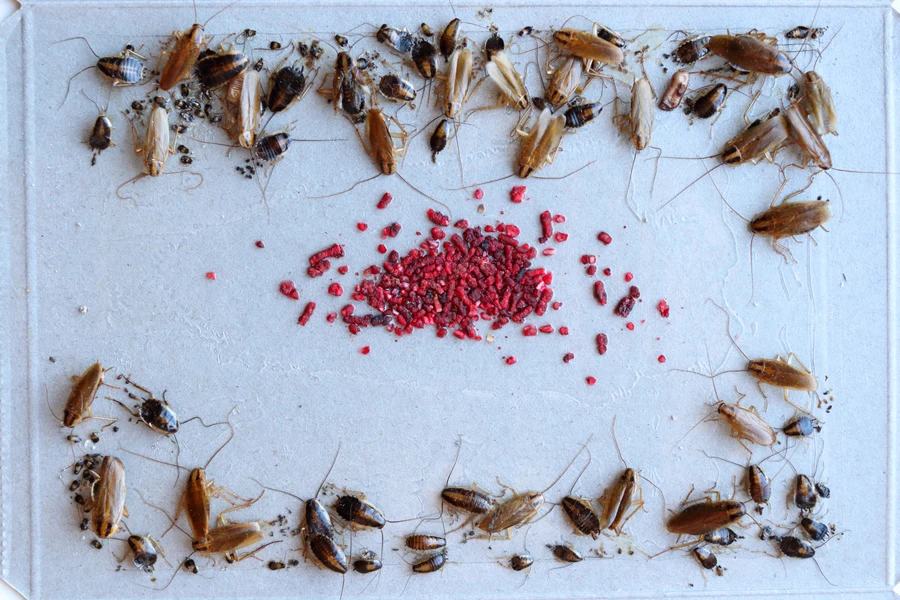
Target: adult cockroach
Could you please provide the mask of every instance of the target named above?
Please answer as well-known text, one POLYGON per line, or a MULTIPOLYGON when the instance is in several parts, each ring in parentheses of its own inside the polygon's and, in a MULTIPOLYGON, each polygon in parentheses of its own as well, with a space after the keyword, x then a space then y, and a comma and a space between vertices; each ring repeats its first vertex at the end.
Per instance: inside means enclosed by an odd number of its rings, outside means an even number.
POLYGON ((710 570, 714 569, 717 565, 717 557, 711 551, 704 547, 698 546, 692 550, 695 557, 704 568, 710 570))
POLYGON ((374 552, 370 551, 366 551, 361 554, 359 558, 353 562, 353 568, 357 573, 367 574, 382 570, 383 564, 382 562, 374 552))
POLYGON ((781 430, 787 435, 793 437, 807 437, 812 435, 814 431, 817 432, 821 431, 821 426, 818 421, 805 415, 802 415, 790 420, 781 430))
POLYGON ((705 35, 700 35, 682 41, 671 54, 672 60, 677 63, 691 64, 703 58, 709 51, 708 44, 711 38, 705 35))
POLYGON ((571 546, 567 544, 553 544, 547 546, 551 551, 555 558, 562 562, 573 563, 581 562, 585 558, 582 554, 576 550, 571 546))
POLYGON ((382 76, 378 85, 378 89, 381 94, 388 99, 406 103, 414 102, 417 94, 415 87, 407 80, 394 73, 389 73, 382 76))
POLYGON ((714 85, 711 89, 694 100, 690 111, 699 118, 706 119, 711 117, 718 113, 724 102, 727 96, 728 90, 724 84, 719 83, 714 85))
POLYGON ((603 105, 599 102, 593 103, 587 103, 577 104, 568 108, 564 113, 565 119, 565 125, 567 129, 576 129, 581 127, 592 121, 602 113, 603 105))
POLYGON ((501 91, 503 98, 517 108, 523 110, 529 106, 529 97, 522 77, 517 71, 512 62, 504 51, 502 39, 495 33, 486 45, 486 52, 488 59, 485 69, 488 75, 501 91))
POLYGON ((732 544, 739 539, 743 539, 743 536, 740 536, 731 529, 726 527, 726 528, 719 529, 706 534, 703 537, 703 541, 712 544, 727 546, 732 544))
POLYGON ((348 52, 338 52, 335 63, 335 72, 327 74, 317 93, 333 101, 335 114, 339 108, 353 119, 362 113, 365 108, 366 102, 374 92, 374 85, 368 75, 360 69, 356 60, 348 52), (330 88, 327 81, 329 76, 332 78, 330 88))
POLYGON ((714 500, 707 498, 688 505, 668 519, 666 526, 671 533, 698 536, 703 536, 714 531, 727 527, 738 522, 747 513, 742 503, 732 500, 714 500))
POLYGON ((749 227, 752 233, 771 238, 775 251, 782 255, 787 262, 787 247, 779 243, 780 239, 809 234, 817 228, 822 227, 830 221, 832 214, 830 203, 818 200, 814 201, 786 202, 787 198, 780 203, 754 216, 749 222, 749 227))
POLYGON ((91 528, 100 539, 107 539, 119 530, 119 524, 123 516, 128 516, 128 512, 125 506, 126 489, 125 480, 125 469, 122 461, 115 457, 105 456, 100 464, 97 481, 92 486, 91 528))
POLYGON ((652 134, 654 118, 653 101, 653 91, 646 77, 635 79, 632 89, 632 98, 630 112, 630 123, 631 141, 637 151, 642 151, 650 145, 652 134))
POLYGON ((96 119, 86 142, 93 151, 91 166, 95 166, 97 158, 103 150, 116 146, 111 137, 113 129, 112 124, 106 113, 106 109, 101 109, 99 105, 82 90, 82 94, 91 102, 94 104, 98 111, 98 115, 96 119))
POLYGON ((508 538, 511 529, 520 527, 532 521, 538 514, 545 501, 544 494, 558 482, 584 450, 584 445, 578 452, 563 472, 546 488, 539 492, 534 491, 530 492, 520 493, 514 489, 501 483, 503 487, 508 489, 513 493, 513 497, 502 502, 480 520, 476 525, 490 537, 497 533, 505 532, 508 538))
POLYGON ((192 540, 192 551, 202 554, 210 555, 215 554, 225 554, 230 562, 239 562, 255 555, 264 548, 272 544, 281 543, 281 539, 264 544, 251 552, 239 556, 235 554, 236 551, 262 542, 265 538, 262 523, 257 521, 241 523, 231 523, 221 514, 217 520, 217 526, 210 530, 205 540, 192 540))
POLYGON ((800 102, 816 133, 821 136, 831 133, 837 136, 838 116, 832 98, 830 89, 819 74, 814 71, 810 71, 803 74, 803 91, 800 102))
POLYGON ((551 79, 544 95, 547 102, 554 107, 558 107, 565 103, 575 94, 579 91, 584 73, 583 61, 573 57, 567 57, 560 66, 554 69, 551 74, 551 79))
POLYGON ((795 100, 784 112, 784 117, 787 124, 790 138, 797 144, 803 156, 801 163, 804 165, 811 162, 821 169, 827 170, 833 167, 830 154, 820 135, 816 131, 811 124, 799 102, 795 100))
POLYGON ((589 449, 585 445, 585 449, 588 453, 588 461, 574 481, 568 495, 564 497, 560 503, 564 512, 578 533, 592 536, 595 540, 601 531, 601 525, 600 518, 587 498, 577 496, 573 495, 575 485, 590 465, 592 461, 592 456, 589 449))
POLYGON ((229 84, 223 100, 223 105, 225 109, 225 128, 232 137, 237 137, 239 144, 246 149, 251 149, 255 147, 257 135, 260 127, 262 89, 259 72, 252 70, 248 70, 234 78, 229 84))
POLYGON ((447 25, 442 32, 439 38, 438 43, 441 54, 446 59, 452 55, 456 49, 458 39, 460 31, 460 24, 461 22, 459 18, 453 18, 447 25))
POLYGON ((565 115, 561 114, 552 115, 550 109, 544 108, 537 120, 527 132, 519 131, 522 136, 519 153, 516 160, 516 175, 524 180, 548 164, 552 164, 559 149, 566 122, 565 115))
POLYGON ((113 87, 126 87, 141 84, 148 73, 141 60, 147 60, 137 53, 131 45, 126 46, 124 50, 117 55, 102 57, 96 54, 87 39, 81 36, 60 40, 58 43, 79 39, 84 40, 93 55, 97 58, 96 64, 81 70, 69 78, 63 105, 69 93, 72 79, 87 70, 95 68, 105 77, 111 81, 113 87))
POLYGON ((618 66, 624 62, 624 54, 619 47, 597 35, 597 24, 592 32, 568 28, 564 28, 554 32, 553 38, 560 49, 576 57, 608 65, 618 66))
POLYGON ((105 385, 103 380, 105 372, 101 364, 97 362, 89 366, 80 377, 73 377, 74 383, 66 402, 63 413, 62 423, 64 427, 72 428, 81 423, 92 418, 92 405, 101 384, 105 385))
POLYGON ((401 54, 409 54, 415 42, 415 38, 405 27, 401 30, 383 24, 378 30, 376 34, 376 39, 401 54))
POLYGON ((690 79, 690 72, 683 69, 675 72, 658 104, 660 109, 666 111, 671 111, 680 106, 687 91, 690 79))
POLYGON ((708 51, 722 58, 739 68, 749 72, 770 75, 780 75, 792 71, 793 65, 789 57, 775 46, 765 42, 752 35, 716 35, 710 37, 705 46, 708 51))
MULTIPOLYGON (((160 71, 159 89, 167 91, 189 76, 206 42, 204 34, 205 26, 215 17, 230 6, 226 6, 214 14, 203 24, 196 23, 185 33, 177 31, 172 34, 176 44, 168 54, 168 59, 160 71)), ((197 19, 195 4, 195 22, 197 19)))
POLYGON ((473 54, 468 48, 462 47, 455 50, 450 57, 448 76, 444 94, 443 113, 446 118, 455 119, 461 114, 463 106, 467 102, 477 89, 481 82, 470 88, 471 83, 474 77, 473 68, 473 54))
POLYGON ((215 90, 225 85, 242 74, 248 69, 250 61, 247 56, 233 49, 221 53, 208 49, 199 54, 196 65, 196 72, 202 86, 206 90, 215 90))

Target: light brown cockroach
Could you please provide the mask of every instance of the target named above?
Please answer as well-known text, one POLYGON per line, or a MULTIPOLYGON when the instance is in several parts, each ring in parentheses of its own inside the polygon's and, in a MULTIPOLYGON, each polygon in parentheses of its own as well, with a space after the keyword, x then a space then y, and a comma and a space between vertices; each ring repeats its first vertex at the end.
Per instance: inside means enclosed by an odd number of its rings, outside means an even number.
POLYGON ((457 119, 461 113, 464 105, 476 91, 481 82, 480 80, 475 86, 471 86, 474 76, 473 65, 474 61, 472 51, 465 47, 460 47, 454 51, 450 57, 448 74, 444 89, 443 114, 449 119, 457 119))
POLYGON ((495 34, 488 40, 499 40, 499 45, 496 41, 492 46, 485 45, 489 59, 485 67, 488 76, 499 88, 504 99, 512 105, 521 110, 525 109, 529 106, 530 100, 523 79, 503 49, 503 43, 501 38, 495 34))
POLYGON ((105 372, 101 364, 97 362, 89 366, 80 377, 73 376, 74 384, 67 399, 64 409, 62 423, 64 427, 72 428, 79 424, 92 418, 92 406, 100 386, 105 385, 103 380, 105 372))
POLYGON ((710 37, 705 46, 708 51, 724 59, 742 70, 767 75, 781 75, 792 71, 793 65, 789 57, 775 46, 759 39, 754 35, 716 35, 710 37))
POLYGON ((261 545, 251 552, 236 556, 236 551, 262 542, 265 538, 263 527, 265 523, 256 521, 241 523, 233 523, 220 514, 215 528, 210 530, 205 540, 192 540, 192 547, 193 551, 204 555, 225 554, 230 562, 239 562, 256 554, 264 548, 272 544, 281 543, 281 539, 261 545))
POLYGON ((367 100, 371 98, 374 92, 374 84, 368 74, 360 69, 356 60, 347 52, 339 52, 336 58, 334 72, 326 74, 321 86, 316 92, 333 102, 335 114, 340 107, 353 121, 364 111, 367 100), (330 90, 328 84, 328 77, 331 77, 330 90))
POLYGON ((803 156, 801 164, 811 162, 821 169, 826 170, 830 169, 832 165, 830 154, 823 140, 810 123, 799 101, 795 101, 784 111, 784 117, 788 127, 790 137, 799 148, 803 156))
POLYGON ((516 175, 524 180, 548 164, 552 164, 559 150, 566 123, 564 114, 560 113, 553 115, 549 108, 545 108, 528 131, 516 130, 522 137, 519 153, 516 160, 516 175))
POLYGON ((580 562, 584 560, 584 556, 573 547, 567 544, 548 544, 547 546, 551 551, 555 558, 561 562, 574 563, 580 562))
POLYGON ((737 439, 745 449, 752 453, 742 440, 746 440, 760 445, 772 447, 776 441, 776 434, 774 430, 758 413, 755 407, 745 408, 737 404, 731 404, 720 402, 717 409, 717 413, 731 428, 731 436, 737 439))
POLYGON ((117 457, 105 456, 100 464, 97 481, 92 486, 91 528, 100 539, 107 539, 119 530, 119 524, 123 516, 129 516, 125 504, 126 490, 124 465, 117 457))
POLYGON ((812 201, 788 202, 786 197, 782 202, 754 216, 749 222, 750 231, 755 234, 770 238, 774 248, 787 262, 790 250, 778 241, 782 239, 808 234, 829 222, 832 216, 830 202, 818 200, 812 201))
POLYGON ((642 151, 650 145, 654 120, 654 96, 652 87, 646 77, 635 79, 632 89, 632 97, 630 111, 630 130, 632 143, 638 152, 642 151))
POLYGON ((596 23, 591 32, 569 28, 565 28, 555 31, 552 37, 560 49, 576 57, 593 62, 616 66, 621 65, 624 61, 624 53, 618 46, 598 36, 598 27, 596 23))
POLYGON ((773 162, 777 151, 791 142, 790 131, 786 118, 777 108, 765 118, 757 121, 752 124, 743 132, 726 143, 721 155, 722 163, 736 165, 747 163, 756 163, 763 159, 773 162))
POLYGON ((551 78, 545 93, 545 99, 552 107, 558 107, 564 104, 575 94, 580 90, 583 76, 585 71, 583 61, 573 57, 566 57, 560 66, 550 72, 551 78))
POLYGON ((229 83, 223 96, 223 105, 225 109, 225 127, 231 137, 236 137, 240 145, 247 149, 253 149, 256 144, 260 123, 262 91, 259 72, 250 69, 237 76, 229 83))
POLYGON ((833 101, 830 89, 819 74, 813 70, 803 74, 803 90, 800 102, 816 133, 821 136, 828 134, 837 135, 838 117, 833 101))
POLYGON ((690 72, 683 69, 675 72, 658 104, 660 109, 666 111, 671 111, 680 106, 687 91, 690 79, 690 72))
MULTIPOLYGON (((206 40, 204 35, 205 27, 212 19, 230 6, 226 6, 214 14, 203 24, 196 23, 185 33, 178 31, 172 33, 175 44, 172 50, 168 53, 168 59, 160 71, 159 88, 164 91, 169 90, 184 79, 189 77, 192 69, 196 63, 201 51, 206 44, 206 40)), ((195 4, 195 22, 197 19, 195 4)))
POLYGON ((485 532, 489 538, 498 533, 504 532, 509 539, 511 529, 520 527, 532 521, 538 514, 545 501, 544 494, 554 487, 584 450, 584 445, 578 452, 563 472, 546 488, 539 492, 535 491, 520 493, 513 488, 500 483, 500 485, 512 492, 513 496, 498 505, 478 522, 477 527, 485 532))

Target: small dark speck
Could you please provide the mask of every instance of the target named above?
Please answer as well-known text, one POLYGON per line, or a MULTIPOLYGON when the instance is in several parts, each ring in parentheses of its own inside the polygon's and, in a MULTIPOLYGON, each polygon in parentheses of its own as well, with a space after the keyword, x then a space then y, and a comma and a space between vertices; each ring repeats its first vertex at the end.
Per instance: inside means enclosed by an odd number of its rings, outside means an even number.
POLYGON ((49 360, 51 363, 55 363, 56 362, 56 358, 50 355, 49 360))

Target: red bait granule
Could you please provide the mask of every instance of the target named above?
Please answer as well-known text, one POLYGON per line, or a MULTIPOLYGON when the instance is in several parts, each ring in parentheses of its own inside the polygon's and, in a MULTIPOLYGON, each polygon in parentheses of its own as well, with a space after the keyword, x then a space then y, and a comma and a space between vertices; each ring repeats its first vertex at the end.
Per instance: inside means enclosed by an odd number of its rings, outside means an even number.
POLYGON ((216 273, 214 272, 207 272, 205 275, 207 279, 212 280, 216 280, 216 273))
POLYGON ((484 198, 484 193, 482 189, 476 189, 474 193, 474 197, 476 200, 480 200, 484 198))
POLYGON ((603 282, 598 280, 594 284, 594 295, 597 300, 601 306, 605 306, 608 300, 606 291, 603 282))
POLYGON ((629 296, 634 299, 639 299, 640 297, 640 291, 638 287, 636 286, 630 286, 629 291, 629 296))
POLYGON ((316 302, 309 302, 305 307, 298 320, 298 322, 301 326, 305 326, 308 322, 313 314, 316 307, 316 302))
POLYGON ((659 355, 658 359, 657 359, 659 363, 664 363, 666 362, 666 358, 665 355, 659 355))
POLYGON ((457 221, 454 225, 455 228, 464 229, 468 228, 469 224, 467 220, 463 219, 457 221))
POLYGON ((446 237, 446 233, 442 229, 438 227, 433 227, 430 232, 433 239, 438 240, 442 240, 446 237))
POLYGON ((551 213, 548 211, 544 211, 539 216, 542 234, 537 241, 542 244, 549 240, 553 235, 553 227, 551 213))
POLYGON ((569 362, 575 358, 575 357, 574 353, 569 352, 564 355, 562 359, 564 363, 568 364, 569 362))
POLYGON ((516 364, 517 361, 515 357, 511 356, 507 358, 506 359, 505 361, 507 365, 512 365, 516 364))
POLYGON ((328 293, 333 296, 340 297, 343 293, 343 289, 341 285, 337 283, 332 283, 328 288, 328 293))
POLYGON ((618 315, 624 318, 628 316, 634 307, 635 301, 633 297, 627 296, 620 300, 614 312, 618 315))
POLYGON ((525 199, 524 197, 526 193, 526 186, 514 186, 510 192, 510 198, 511 202, 516 203, 521 203, 525 199))
POLYGON ((531 337, 536 336, 537 332, 537 328, 533 325, 527 325, 523 328, 522 332, 524 336, 531 337))
POLYGON ((603 243, 604 245, 608 245, 612 242, 612 238, 611 237, 608 233, 604 232, 600 232, 597 237, 599 241, 603 243))
POLYGON ((603 355, 607 352, 608 344, 608 338, 606 334, 601 333, 596 336, 596 344, 599 355, 603 355))
POLYGON ((597 271, 597 267, 595 265, 591 265, 586 268, 586 274, 589 276, 593 276, 595 275, 597 271))
POLYGON ((450 221, 448 216, 436 211, 432 209, 428 209, 427 214, 428 219, 434 224, 441 227, 445 227, 449 225, 450 221))
POLYGON ((505 233, 511 237, 516 237, 520 234, 520 230, 517 226, 513 225, 505 225, 505 233))
POLYGON ((595 377, 591 376, 587 376, 589 377, 586 377, 586 381, 587 385, 591 386, 595 385, 596 381, 597 381, 595 377))
POLYGON ((537 329, 541 332, 547 334, 553 333, 554 329, 553 326, 548 324, 540 327, 537 329))
POLYGON ((626 324, 626 328, 631 331, 634 331, 635 327, 634 323, 633 322, 629 322, 626 324))
POLYGON ((356 226, 359 231, 363 232, 367 230, 368 229, 368 225, 367 224, 363 222, 359 222, 356 226))
POLYGON ((363 355, 368 355, 370 352, 370 348, 369 346, 365 346, 360 349, 360 353, 363 355))
POLYGON ((626 272, 624 276, 624 280, 627 282, 633 281, 632 280, 634 276, 633 273, 629 272, 626 272))
POLYGON ((340 258, 344 256, 343 246, 334 243, 333 245, 312 255, 309 259, 309 265, 315 265, 326 259, 335 258, 340 258))
POLYGON ((330 323, 332 323, 336 320, 337 316, 337 313, 329 313, 326 317, 326 321, 330 323))
POLYGON ((596 263, 596 256, 592 255, 587 255, 587 254, 581 256, 580 260, 583 265, 587 265, 590 264, 592 265, 596 263))
POLYGON ((542 255, 545 256, 551 256, 555 254, 556 250, 553 248, 546 248, 542 250, 542 255))
POLYGON ((560 232, 557 232, 554 236, 555 240, 560 243, 565 242, 568 238, 568 234, 560 232))
POLYGON ((610 276, 611 274, 611 269, 609 268, 605 268, 603 272, 605 276, 610 276))
POLYGON ((531 260, 535 258, 538 250, 506 234, 486 235, 477 227, 451 234, 444 242, 428 239, 403 257, 393 250, 383 264, 384 272, 375 279, 364 279, 355 287, 355 293, 362 295, 377 314, 353 316, 352 310, 343 314, 345 323, 359 327, 382 325, 397 335, 406 335, 427 326, 455 330, 454 335, 474 340, 479 338, 476 324, 479 320, 492 321, 492 329, 499 329, 510 322, 522 324, 529 315, 543 316, 554 294, 550 287, 551 275, 542 268, 532 268, 531 260))
POLYGON ((330 260, 325 259, 307 269, 307 273, 310 277, 314 278, 322 275, 330 268, 331 264, 330 260))
POLYGON ((401 230, 401 225, 395 222, 388 226, 383 229, 381 236, 383 240, 389 237, 393 238, 397 236, 401 230))
POLYGON ((377 204, 377 209, 384 209, 392 202, 393 198, 390 193, 385 193, 382 197, 377 204))
POLYGON ((657 305, 657 309, 662 318, 669 318, 670 310, 668 305, 666 299, 662 299, 657 305))
POLYGON ((265 248, 265 246, 262 240, 259 240, 255 242, 255 246, 258 248, 265 248))
POLYGON ((281 281, 280 288, 280 292, 284 295, 295 300, 299 300, 299 293, 295 286, 294 282, 289 280, 281 281))
POLYGON ((484 225, 484 231, 487 233, 491 233, 495 232, 495 228, 494 227, 490 225, 486 225, 485 227, 484 225))
POLYGON ((569 335, 569 328, 566 326, 561 326, 558 330, 558 334, 565 336, 569 335))
POLYGON ((563 305, 563 303, 558 301, 552 303, 551 306, 554 311, 559 310, 563 305))
POLYGON ((337 268, 338 273, 342 275, 347 273, 349 269, 348 265, 343 265, 337 268))
POLYGON ((379 244, 377 248, 377 251, 381 254, 385 254, 387 251, 387 249, 385 245, 381 244, 379 244))
POLYGON ((558 214, 553 216, 553 222, 558 223, 562 223, 566 222, 566 220, 565 216, 558 214))

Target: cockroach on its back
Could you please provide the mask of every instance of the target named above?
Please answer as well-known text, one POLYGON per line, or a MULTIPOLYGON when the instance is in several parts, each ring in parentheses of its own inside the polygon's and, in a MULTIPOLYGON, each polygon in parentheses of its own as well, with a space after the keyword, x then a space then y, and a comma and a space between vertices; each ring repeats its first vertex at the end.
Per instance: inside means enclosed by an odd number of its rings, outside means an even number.
POLYGON ((787 39, 807 39, 814 40, 819 38, 824 35, 828 28, 829 27, 817 27, 813 28, 800 25, 788 31, 784 34, 787 39))
POLYGON ((738 536, 731 528, 722 528, 703 535, 703 541, 712 544, 727 546, 732 544, 739 539, 743 539, 743 536, 738 536))
POLYGON ((545 108, 541 113, 536 121, 528 131, 518 131, 522 138, 516 161, 516 175, 524 180, 548 164, 552 164, 560 145, 565 126, 565 114, 552 115, 550 108, 545 108))
POLYGON ((545 91, 545 96, 546 100, 551 106, 558 107, 567 102, 580 88, 582 78, 584 74, 584 68, 583 61, 573 57, 567 57, 559 67, 555 68, 551 74, 551 79, 545 91))
POLYGON ((791 557, 804 559, 809 558, 813 558, 815 554, 815 548, 807 542, 793 536, 785 536, 780 541, 779 546, 782 553, 787 556, 791 557))
POLYGON ((710 570, 714 569, 718 564, 717 557, 711 551, 704 547, 698 546, 692 551, 695 557, 704 568, 710 570))
POLYGON ((782 429, 785 434, 792 437, 807 437, 812 435, 814 431, 817 432, 821 431, 821 426, 818 421, 805 415, 802 415, 789 421, 782 429))
POLYGON ((98 115, 96 119, 86 142, 93 151, 91 166, 95 165, 98 156, 105 150, 116 145, 111 138, 113 129, 112 124, 106 113, 106 109, 101 109, 99 105, 82 90, 82 94, 91 102, 94 104, 98 111, 98 115))
POLYGON ((159 542, 150 536, 138 535, 130 535, 127 539, 128 546, 133 557, 133 564, 140 570, 146 572, 152 572, 159 556, 162 552, 159 542))
POLYGON ((379 92, 387 98, 396 101, 409 103, 414 101, 416 97, 416 89, 410 82, 393 73, 388 73, 381 77, 378 86, 379 92))
POLYGON ((525 553, 523 554, 516 554, 510 557, 509 563, 511 568, 515 571, 522 571, 532 566, 534 562, 534 558, 529 554, 525 553))
POLYGON ((405 27, 401 30, 395 29, 383 23, 376 34, 376 39, 380 42, 388 46, 401 54, 408 54, 411 50, 415 42, 415 38, 405 27))

